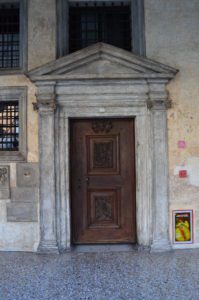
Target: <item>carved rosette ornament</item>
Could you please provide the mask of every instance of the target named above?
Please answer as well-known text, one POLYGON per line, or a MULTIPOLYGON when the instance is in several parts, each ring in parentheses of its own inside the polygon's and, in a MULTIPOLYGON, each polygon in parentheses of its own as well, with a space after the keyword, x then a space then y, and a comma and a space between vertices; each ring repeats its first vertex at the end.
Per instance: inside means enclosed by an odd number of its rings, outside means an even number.
POLYGON ((96 133, 109 133, 113 127, 111 120, 105 120, 101 119, 103 120, 96 120, 92 122, 92 130, 96 133))

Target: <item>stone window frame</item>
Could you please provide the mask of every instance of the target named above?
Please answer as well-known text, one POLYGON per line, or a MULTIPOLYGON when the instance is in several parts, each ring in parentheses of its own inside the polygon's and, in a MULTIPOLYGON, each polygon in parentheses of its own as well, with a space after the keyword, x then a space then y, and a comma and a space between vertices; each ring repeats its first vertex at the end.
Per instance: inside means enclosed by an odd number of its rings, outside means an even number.
POLYGON ((27 12, 28 11, 27 6, 27 0, 0 0, 0 4, 8 3, 12 4, 13 3, 19 3, 20 7, 20 28, 19 32, 20 38, 20 54, 19 52, 20 56, 19 62, 20 60, 20 66, 17 68, 0 68, 0 75, 15 74, 23 74, 27 69, 27 31, 28 26, 27 15, 28 15, 27 12))
MULTIPOLYGON (((131 4, 131 18, 132 30, 131 32, 132 36, 131 41, 132 39, 132 52, 136 54, 142 56, 146 56, 145 28, 145 23, 144 4, 144 0, 128 0, 131 4)), ((69 24, 69 3, 75 0, 56 0, 57 27, 57 58, 61 57, 69 53, 69 30, 67 30, 67 24, 69 24)), ((88 0, 85 2, 92 1, 88 0)), ((96 0, 99 1, 101 0, 96 0)), ((116 1, 118 0, 113 0, 116 1)))
POLYGON ((27 151, 27 87, 23 87, 19 86, 21 87, 1 87, 0 90, 0 101, 18 101, 19 105, 19 150, 17 151, 0 151, 0 162, 21 161, 26 161, 27 151))

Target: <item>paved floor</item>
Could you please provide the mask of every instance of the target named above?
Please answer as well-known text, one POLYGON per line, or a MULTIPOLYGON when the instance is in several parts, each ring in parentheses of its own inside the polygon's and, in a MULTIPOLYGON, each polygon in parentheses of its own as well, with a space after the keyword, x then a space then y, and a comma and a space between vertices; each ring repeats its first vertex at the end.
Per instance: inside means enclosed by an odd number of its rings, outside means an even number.
POLYGON ((27 253, 0 253, 0 300, 30 300, 34 299, 41 300, 77 299, 86 300, 122 299, 126 300, 131 299, 151 299, 155 300, 176 299, 185 300, 192 299, 199 299, 199 250, 189 250, 185 251, 181 250, 176 252, 160 254, 151 254, 144 252, 134 252, 73 253, 63 254, 59 256, 53 255, 39 255, 27 253))

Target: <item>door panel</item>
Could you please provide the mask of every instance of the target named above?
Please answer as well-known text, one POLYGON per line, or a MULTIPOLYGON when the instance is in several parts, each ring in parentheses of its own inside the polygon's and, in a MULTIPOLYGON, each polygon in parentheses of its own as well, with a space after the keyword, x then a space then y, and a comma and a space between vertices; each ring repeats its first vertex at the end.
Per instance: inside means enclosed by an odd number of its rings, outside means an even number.
POLYGON ((136 242, 135 189, 134 140, 134 119, 79 119, 77 120, 72 120, 70 125, 71 131, 71 195, 72 217, 72 227, 73 243, 79 244, 88 243, 111 243, 136 242))

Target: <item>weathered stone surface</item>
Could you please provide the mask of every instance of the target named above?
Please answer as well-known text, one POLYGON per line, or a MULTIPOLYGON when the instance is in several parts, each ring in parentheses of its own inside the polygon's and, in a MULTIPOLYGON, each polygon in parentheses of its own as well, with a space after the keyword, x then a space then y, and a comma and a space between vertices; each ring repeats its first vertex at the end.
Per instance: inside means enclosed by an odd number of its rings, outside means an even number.
POLYGON ((24 188, 19 187, 21 188, 16 187, 11 189, 11 201, 14 202, 29 202, 34 203, 32 202, 37 202, 39 197, 39 193, 38 188, 32 188, 30 187, 26 188, 22 187, 24 188))
POLYGON ((17 165, 17 186, 22 187, 34 187, 38 186, 39 177, 38 164, 36 163, 20 163, 18 164, 17 165))
POLYGON ((10 190, 8 189, 1 189, 0 192, 0 199, 9 199, 10 197, 10 190))
POLYGON ((38 221, 37 212, 37 204, 33 203, 12 203, 12 202, 7 204, 7 221, 10 222, 34 222, 38 221))
POLYGON ((136 147, 137 183, 136 191, 137 197, 137 228, 138 244, 142 246, 150 246, 153 238, 153 250, 168 250, 168 196, 166 192, 168 187, 167 176, 167 159, 166 112, 168 97, 166 90, 166 83, 175 76, 176 70, 172 68, 106 44, 99 43, 65 57, 64 57, 30 72, 29 75, 32 81, 36 81, 39 118, 40 177, 40 237, 39 252, 53 252, 59 243, 59 248, 65 249, 70 247, 71 224, 70 207, 69 167, 69 133, 68 128, 71 117, 128 117, 135 118, 136 136, 137 143, 136 147), (154 213, 159 215, 163 214, 161 227, 165 230, 158 230, 159 226, 158 221, 154 222, 154 213), (153 102, 150 112, 146 106, 149 100, 153 102), (118 69, 122 70, 122 73, 115 74, 118 69))
POLYGON ((8 166, 1 165, 0 168, 0 199, 8 199, 10 196, 10 167, 8 166))

